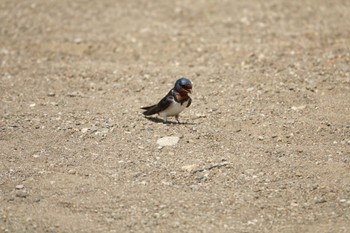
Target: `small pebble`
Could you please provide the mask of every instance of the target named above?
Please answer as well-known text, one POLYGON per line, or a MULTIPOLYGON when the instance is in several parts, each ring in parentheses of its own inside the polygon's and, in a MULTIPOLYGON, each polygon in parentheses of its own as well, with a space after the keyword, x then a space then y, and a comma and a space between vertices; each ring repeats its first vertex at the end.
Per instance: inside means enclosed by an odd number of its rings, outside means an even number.
POLYGON ((74 91, 72 92, 67 94, 68 97, 81 97, 84 95, 80 92, 78 91, 74 91))
POLYGON ((250 220, 246 223, 249 225, 257 225, 255 224, 259 221, 256 219, 252 219, 254 220, 250 220))
POLYGON ((29 195, 28 194, 25 190, 17 190, 16 195, 16 197, 25 198, 29 195))
POLYGON ((75 37, 74 41, 73 39, 74 43, 79 44, 83 41, 82 38, 77 37, 76 39, 75 37))
POLYGON ((16 189, 23 189, 24 187, 24 185, 22 184, 18 185, 17 184, 16 189))
POLYGON ((196 118, 206 118, 207 116, 206 115, 201 113, 197 113, 196 116, 196 118))
POLYGON ((71 168, 68 172, 68 174, 73 174, 71 175, 76 174, 76 171, 72 169, 71 168))
POLYGON ((194 191, 198 191, 200 188, 200 186, 196 184, 194 184, 190 186, 191 190, 194 191))
POLYGON ((98 130, 97 126, 93 125, 90 129, 92 133, 93 133, 97 131, 98 131, 98 130))
POLYGON ((197 168, 197 165, 196 164, 192 164, 190 165, 186 165, 181 167, 181 169, 187 171, 187 172, 191 172, 197 168))
POLYGON ((304 105, 300 106, 292 106, 291 109, 295 111, 297 111, 305 109, 307 107, 304 105))
POLYGON ((323 198, 315 198, 315 204, 321 204, 326 202, 328 201, 323 198))
POLYGON ((173 171, 169 172, 169 175, 172 176, 176 176, 176 171, 173 171))
POLYGON ((83 133, 87 133, 89 129, 90 128, 82 128, 81 131, 83 133))

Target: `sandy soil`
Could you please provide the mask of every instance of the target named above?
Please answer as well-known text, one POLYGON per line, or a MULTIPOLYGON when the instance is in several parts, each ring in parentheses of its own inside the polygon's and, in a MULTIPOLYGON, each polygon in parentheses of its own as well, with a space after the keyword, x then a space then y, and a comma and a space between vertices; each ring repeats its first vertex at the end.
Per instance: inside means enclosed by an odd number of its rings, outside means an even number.
POLYGON ((0 232, 350 232, 350 2, 346 0, 246 1, 142 1, 0 0, 0 9, 0 232), (190 78, 194 85, 193 104, 181 114, 182 124, 164 124, 144 118, 139 108, 156 102, 167 93, 181 75, 190 78), (159 148, 156 141, 163 136, 180 136, 180 140, 176 146, 159 148))

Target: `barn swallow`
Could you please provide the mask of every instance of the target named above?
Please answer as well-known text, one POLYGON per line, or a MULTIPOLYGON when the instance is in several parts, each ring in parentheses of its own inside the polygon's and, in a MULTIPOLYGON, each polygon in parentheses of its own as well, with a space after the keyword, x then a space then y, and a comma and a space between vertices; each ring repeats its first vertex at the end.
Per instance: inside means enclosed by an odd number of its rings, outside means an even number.
POLYGON ((149 116, 158 113, 163 119, 165 124, 167 121, 167 116, 174 116, 179 124, 179 115, 185 108, 190 106, 192 101, 188 94, 192 92, 192 85, 191 81, 186 78, 182 77, 176 81, 174 86, 164 98, 162 98, 158 104, 140 108, 146 110, 142 113, 146 116, 149 116))

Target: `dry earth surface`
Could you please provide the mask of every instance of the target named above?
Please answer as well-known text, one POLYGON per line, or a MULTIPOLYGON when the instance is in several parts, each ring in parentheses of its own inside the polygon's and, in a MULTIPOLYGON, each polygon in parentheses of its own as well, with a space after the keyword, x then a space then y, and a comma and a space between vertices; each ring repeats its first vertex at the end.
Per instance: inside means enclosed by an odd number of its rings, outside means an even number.
POLYGON ((184 1, 142 1, 0 0, 0 9, 0 232, 350 232, 350 0, 243 1, 184 1), (182 124, 167 124, 144 118, 139 108, 156 102, 167 93, 177 78, 185 76, 194 82, 193 104, 181 114, 182 124), (165 136, 177 136, 181 139, 175 146, 159 147, 156 140, 165 136))

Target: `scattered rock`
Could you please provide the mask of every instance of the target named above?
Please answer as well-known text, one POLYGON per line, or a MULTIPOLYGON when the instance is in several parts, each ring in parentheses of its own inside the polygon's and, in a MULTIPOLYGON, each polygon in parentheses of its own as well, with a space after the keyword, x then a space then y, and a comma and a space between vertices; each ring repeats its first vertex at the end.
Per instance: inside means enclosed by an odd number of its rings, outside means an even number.
POLYGON ((255 224, 259 221, 256 219, 251 220, 247 221, 247 225, 257 225, 255 224))
POLYGON ((294 200, 293 203, 292 201, 290 205, 293 207, 296 207, 300 205, 296 202, 294 200))
POLYGON ((92 133, 93 133, 97 131, 98 131, 98 127, 94 125, 90 128, 90 129, 92 133))
POLYGON ((83 39, 78 37, 74 39, 73 42, 77 44, 83 43, 81 42, 84 40, 81 40, 83 39))
POLYGON ((169 175, 174 177, 175 175, 176 177, 176 171, 171 171, 169 174, 169 175))
POLYGON ((201 113, 197 113, 196 116, 196 118, 206 118, 207 116, 205 114, 201 113))
POLYGON ((253 187, 253 192, 259 192, 263 190, 259 187, 253 187))
POLYGON ((321 204, 327 202, 327 200, 322 197, 320 198, 315 198, 314 200, 316 205, 317 204, 321 204))
POLYGON ((147 185, 147 181, 142 181, 138 184, 144 185, 147 185))
POLYGON ((89 129, 90 128, 82 128, 81 131, 83 133, 87 133, 89 129))
POLYGON ((22 184, 20 184, 16 186, 16 189, 20 190, 18 189, 23 189, 24 187, 24 185, 22 184))
POLYGON ((173 146, 177 144, 179 142, 180 138, 181 137, 173 136, 166 136, 168 137, 164 137, 157 140, 157 144, 160 146, 173 146))
POLYGON ((76 171, 72 169, 71 168, 68 172, 68 174, 71 174, 72 175, 76 174, 76 171))
POLYGON ((296 171, 295 174, 297 177, 302 177, 303 175, 300 171, 296 171))
POLYGON ((200 189, 200 185, 196 184, 194 184, 190 186, 191 190, 194 191, 198 191, 200 189))
POLYGON ((80 92, 78 91, 74 91, 72 92, 67 94, 68 97, 81 97, 84 95, 80 92))
POLYGON ((179 228, 181 226, 180 222, 176 221, 173 223, 173 227, 175 228, 179 228))
POLYGON ((199 165, 193 164, 189 165, 186 165, 181 167, 181 169, 187 171, 187 172, 191 172, 195 170, 198 166, 199 165))
POLYGON ((25 198, 28 196, 28 192, 27 194, 26 190, 22 189, 21 190, 17 190, 16 193, 16 197, 25 198))
POLYGON ((305 109, 306 107, 306 105, 301 105, 303 106, 292 106, 291 109, 295 111, 299 111, 305 109))

